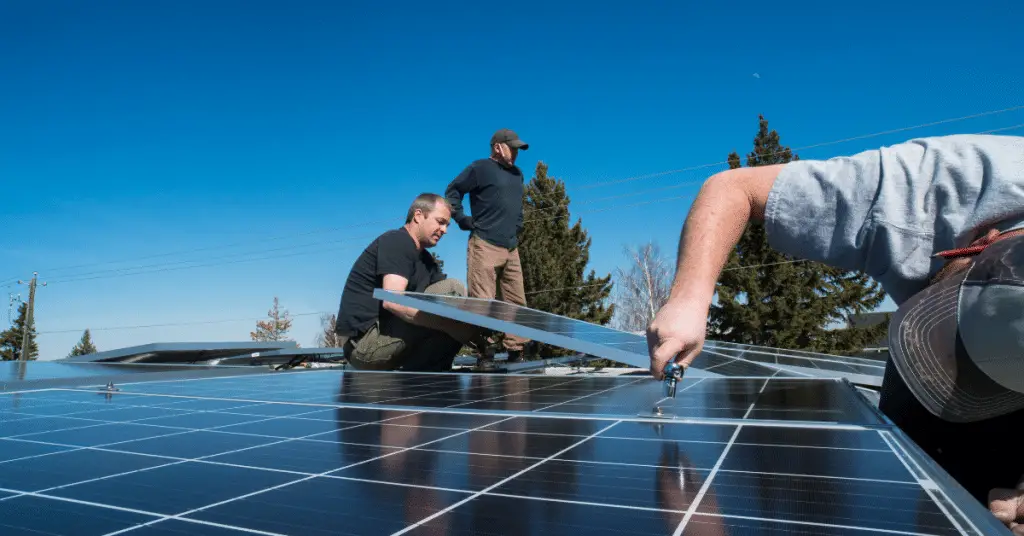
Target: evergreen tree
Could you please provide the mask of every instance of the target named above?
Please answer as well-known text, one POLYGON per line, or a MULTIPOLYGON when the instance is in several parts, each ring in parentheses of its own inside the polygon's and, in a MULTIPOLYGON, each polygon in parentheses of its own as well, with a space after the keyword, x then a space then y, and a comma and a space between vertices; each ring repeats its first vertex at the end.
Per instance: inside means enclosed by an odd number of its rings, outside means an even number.
POLYGON ((252 340, 257 341, 269 342, 278 341, 288 341, 287 334, 293 324, 288 311, 280 311, 278 298, 275 296, 273 302, 273 306, 268 312, 269 320, 257 322, 257 330, 250 333, 252 340))
POLYGON ((68 357, 78 356, 96 353, 97 349, 92 342, 90 332, 87 328, 84 332, 82 337, 72 350, 68 357))
MULTIPOLYGON (((751 222, 730 257, 716 285, 718 303, 712 305, 709 314, 707 338, 715 340, 830 353, 855 353, 885 335, 887 323, 865 328, 845 329, 827 329, 838 324, 846 325, 851 315, 871 311, 883 302, 885 295, 879 284, 862 273, 832 268, 823 264, 800 260, 780 253, 769 247, 764 225, 758 222, 751 222)), ((754 150, 747 155, 747 167, 787 163, 799 159, 789 148, 781 145, 778 133, 769 129, 767 120, 760 116, 759 130, 754 139, 754 150)), ((740 168, 740 156, 734 152, 727 157, 731 169, 740 168)))
MULTIPOLYGON (((520 256, 523 267, 527 305, 532 308, 601 325, 607 324, 614 315, 614 306, 606 303, 612 289, 611 276, 597 277, 593 269, 586 273, 591 241, 580 220, 570 225, 569 205, 570 199, 566 194, 564 182, 548 176, 548 167, 542 162, 538 162, 534 178, 527 184, 524 199, 524 228, 519 239, 520 256)), ((567 354, 572 352, 541 344, 538 351, 542 357, 567 354)))
MULTIPOLYGON (((7 330, 0 333, 0 359, 7 361, 20 359, 22 349, 24 330, 27 320, 27 302, 22 302, 18 310, 18 316, 12 326, 7 330)), ((38 358, 38 346, 36 342, 36 333, 35 326, 33 321, 29 328, 27 359, 33 360, 38 358)))

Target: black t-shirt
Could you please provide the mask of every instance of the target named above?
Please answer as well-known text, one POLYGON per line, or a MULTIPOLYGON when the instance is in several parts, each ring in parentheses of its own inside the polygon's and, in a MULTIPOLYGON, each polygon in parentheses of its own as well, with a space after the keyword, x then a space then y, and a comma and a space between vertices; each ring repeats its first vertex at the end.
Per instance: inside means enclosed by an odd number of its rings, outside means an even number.
POLYGON ((336 322, 336 333, 343 336, 355 336, 365 331, 382 315, 390 315, 382 306, 382 302, 372 296, 375 288, 382 288, 384 276, 390 274, 399 275, 406 278, 409 282, 405 290, 411 292, 422 292, 430 285, 446 278, 429 252, 417 250, 414 241, 405 227, 386 232, 373 241, 362 253, 354 263, 345 285, 336 322))

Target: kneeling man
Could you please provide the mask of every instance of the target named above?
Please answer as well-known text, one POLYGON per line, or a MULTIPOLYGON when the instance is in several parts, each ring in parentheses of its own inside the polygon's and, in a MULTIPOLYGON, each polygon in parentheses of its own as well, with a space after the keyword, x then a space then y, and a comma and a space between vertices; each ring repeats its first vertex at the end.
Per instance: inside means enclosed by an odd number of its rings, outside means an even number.
POLYGON ((355 369, 421 371, 450 371, 454 358, 462 347, 484 331, 480 328, 393 303, 383 302, 373 297, 374 289, 466 296, 465 286, 457 280, 447 278, 427 249, 434 247, 446 232, 451 216, 450 208, 443 196, 425 193, 417 197, 410 207, 403 227, 383 233, 368 246, 354 263, 344 288, 335 330, 342 338, 347 338, 343 348, 346 358, 355 369))

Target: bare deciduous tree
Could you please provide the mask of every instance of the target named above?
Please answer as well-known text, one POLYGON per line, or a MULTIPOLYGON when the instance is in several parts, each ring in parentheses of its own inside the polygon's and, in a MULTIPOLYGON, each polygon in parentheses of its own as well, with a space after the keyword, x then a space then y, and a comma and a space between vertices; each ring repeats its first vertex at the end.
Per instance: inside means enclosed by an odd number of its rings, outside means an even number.
POLYGON ((673 268, 671 263, 663 257, 657 244, 650 242, 637 248, 625 247, 625 254, 629 261, 629 269, 616 268, 616 294, 614 300, 616 311, 614 324, 617 329, 632 332, 645 331, 659 309, 665 304, 668 299, 673 277, 673 268))
POLYGON ((336 320, 336 315, 324 313, 321 317, 321 321, 322 331, 317 334, 315 342, 316 346, 322 348, 337 348, 343 346, 342 338, 335 332, 336 320))

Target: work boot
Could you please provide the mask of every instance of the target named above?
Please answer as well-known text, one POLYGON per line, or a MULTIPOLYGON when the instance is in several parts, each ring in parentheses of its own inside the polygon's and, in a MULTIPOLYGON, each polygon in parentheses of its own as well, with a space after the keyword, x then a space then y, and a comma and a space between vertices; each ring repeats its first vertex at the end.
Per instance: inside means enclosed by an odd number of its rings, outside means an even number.
POLYGON ((475 350, 479 355, 474 370, 481 371, 490 371, 495 369, 494 356, 495 352, 489 339, 486 335, 482 334, 470 341, 469 346, 475 350))

